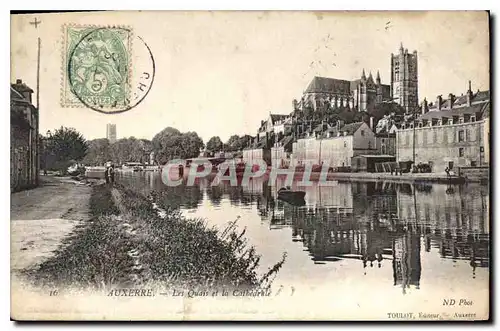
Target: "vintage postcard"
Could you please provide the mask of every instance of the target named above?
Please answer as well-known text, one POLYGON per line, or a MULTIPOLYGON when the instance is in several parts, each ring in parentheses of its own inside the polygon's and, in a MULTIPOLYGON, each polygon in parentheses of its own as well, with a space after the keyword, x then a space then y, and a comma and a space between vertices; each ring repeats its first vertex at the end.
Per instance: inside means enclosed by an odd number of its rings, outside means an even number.
POLYGON ((58 13, 11 14, 10 149, 11 220, 11 318, 15 320, 106 320, 160 321, 185 320, 481 321, 490 319, 490 19, 488 11, 367 12, 244 11, 111 11, 58 13))

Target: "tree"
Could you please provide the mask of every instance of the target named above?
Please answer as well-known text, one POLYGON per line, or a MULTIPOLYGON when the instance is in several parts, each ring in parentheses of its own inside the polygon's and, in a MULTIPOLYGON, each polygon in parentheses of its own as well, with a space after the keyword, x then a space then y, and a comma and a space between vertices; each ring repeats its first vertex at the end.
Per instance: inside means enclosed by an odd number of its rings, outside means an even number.
POLYGON ((71 163, 81 161, 86 155, 88 148, 88 144, 82 134, 72 128, 61 127, 60 129, 55 130, 54 134, 46 138, 45 151, 47 155, 46 165, 48 169, 58 170, 64 173, 71 163))
POLYGON ((219 136, 215 136, 211 138, 210 138, 206 145, 207 150, 211 152, 217 152, 222 150, 223 146, 223 144, 219 136))
POLYGON ((246 134, 242 136, 241 136, 239 140, 240 150, 248 147, 251 145, 254 139, 253 137, 247 134, 246 134))
POLYGON ((85 164, 92 165, 103 165, 108 161, 112 160, 112 155, 111 146, 107 138, 102 138, 98 139, 95 139, 88 142, 88 150, 86 155, 83 161, 85 164))
POLYGON ((181 138, 183 150, 183 158, 193 158, 199 156, 200 152, 205 146, 202 139, 198 136, 196 132, 189 132, 182 134, 181 138))
POLYGON ((232 135, 228 140, 226 143, 229 152, 230 150, 231 152, 239 150, 239 143, 240 137, 237 135, 232 135))
POLYGON ((154 136, 152 143, 152 148, 155 154, 156 161, 160 164, 164 164, 170 160, 175 159, 179 159, 192 158, 198 156, 200 151, 204 146, 202 139, 194 132, 181 133, 178 129, 168 127, 163 130, 154 136))
POLYGON ((237 135, 232 135, 228 140, 226 143, 228 151, 233 152, 239 151, 248 146, 251 137, 247 135, 241 136, 241 137, 237 135))
POLYGON ((385 102, 374 106, 372 111, 369 114, 374 117, 374 125, 382 118, 386 115, 390 115, 394 114, 396 116, 403 116, 405 113, 405 109, 401 106, 398 104, 394 102, 385 102))
POLYGON ((137 139, 133 137, 119 139, 116 143, 110 144, 108 139, 104 138, 89 141, 89 148, 86 156, 83 161, 87 164, 96 165, 102 165, 107 162, 111 161, 116 164, 122 164, 126 162, 137 162, 144 163, 149 162, 149 155, 153 149, 151 141, 144 139, 137 139))

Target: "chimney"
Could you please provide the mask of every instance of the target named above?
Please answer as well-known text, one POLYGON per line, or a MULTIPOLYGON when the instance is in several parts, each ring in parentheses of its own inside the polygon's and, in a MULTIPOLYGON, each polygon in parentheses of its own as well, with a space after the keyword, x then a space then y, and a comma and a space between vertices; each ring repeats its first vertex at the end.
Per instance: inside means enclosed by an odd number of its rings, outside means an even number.
POLYGON ((370 117, 370 120, 369 125, 371 130, 373 131, 374 127, 373 129, 373 123, 374 117, 372 117, 374 116, 370 117))
POLYGON ((424 98, 424 101, 422 103, 422 114, 424 114, 428 112, 428 104, 426 98, 424 98))
POLYGON ((469 79, 469 87, 467 93, 467 106, 469 106, 470 108, 472 101, 472 95, 471 82, 469 79))
POLYGON ((439 95, 438 94, 436 102, 436 106, 437 110, 441 110, 442 104, 442 97, 443 96, 439 95))
POLYGON ((16 84, 18 85, 22 84, 22 80, 20 79, 16 79, 16 84))
POLYGON ((453 104, 455 100, 455 97, 451 92, 448 97, 449 108, 452 109, 453 109, 453 104))

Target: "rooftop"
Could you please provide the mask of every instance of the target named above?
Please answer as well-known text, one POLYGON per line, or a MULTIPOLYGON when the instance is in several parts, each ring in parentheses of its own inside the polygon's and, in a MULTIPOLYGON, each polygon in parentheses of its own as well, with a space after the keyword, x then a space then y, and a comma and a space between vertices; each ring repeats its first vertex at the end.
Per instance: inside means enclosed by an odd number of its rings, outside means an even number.
MULTIPOLYGON (((472 93, 471 103, 482 103, 486 102, 490 100, 490 90, 482 91, 478 90, 476 93, 472 93)), ((467 93, 459 96, 455 96, 453 103, 453 108, 459 108, 466 107, 467 103, 467 93)), ((441 109, 450 109, 450 102, 449 98, 444 98, 443 96, 441 105, 441 109)), ((437 104, 435 101, 429 108, 430 111, 437 109, 437 104)))
POLYGON ((340 92, 345 94, 349 94, 351 90, 351 82, 347 80, 315 76, 310 83, 305 92, 306 93, 330 93, 335 92, 339 93, 340 92))
POLYGON ((357 122, 353 123, 347 124, 343 126, 339 130, 335 127, 330 128, 324 132, 327 134, 330 133, 335 137, 339 131, 340 133, 346 132, 346 135, 352 135, 365 123, 363 122, 357 122))
POLYGON ((289 117, 289 115, 281 114, 270 114, 270 117, 273 125, 274 124, 278 121, 283 120, 284 120, 289 117))
POLYGON ((16 82, 17 83, 11 84, 11 87, 20 93, 27 92, 33 93, 33 90, 24 83, 21 79, 17 79, 16 82))
POLYGON ((480 118, 484 115, 482 114, 489 115, 490 101, 485 103, 475 104, 468 106, 457 108, 440 110, 440 111, 435 110, 431 110, 424 114, 419 117, 420 120, 426 120, 435 119, 448 118, 456 116, 461 116, 466 114, 471 115, 476 115, 478 120, 480 118))

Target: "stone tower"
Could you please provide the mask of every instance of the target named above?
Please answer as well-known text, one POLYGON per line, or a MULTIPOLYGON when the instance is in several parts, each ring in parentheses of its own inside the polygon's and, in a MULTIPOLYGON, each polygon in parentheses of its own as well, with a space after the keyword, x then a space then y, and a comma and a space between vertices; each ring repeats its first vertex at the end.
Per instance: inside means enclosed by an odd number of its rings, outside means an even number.
POLYGON ((402 42, 398 54, 391 53, 391 97, 393 101, 401 105, 406 111, 408 113, 415 111, 418 107, 418 61, 416 49, 413 53, 408 53, 408 50, 403 48, 402 42))

